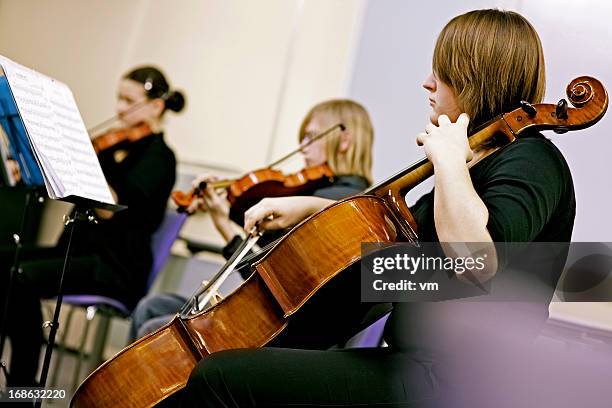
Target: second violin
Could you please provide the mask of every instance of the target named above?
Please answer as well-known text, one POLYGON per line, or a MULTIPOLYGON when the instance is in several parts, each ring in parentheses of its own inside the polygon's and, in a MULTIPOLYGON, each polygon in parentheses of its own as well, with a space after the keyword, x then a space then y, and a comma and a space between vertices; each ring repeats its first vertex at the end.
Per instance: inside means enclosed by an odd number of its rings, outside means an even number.
POLYGON ((334 181, 334 173, 331 166, 325 160, 322 164, 310 163, 307 159, 307 165, 311 164, 297 173, 286 175, 272 167, 284 161, 298 152, 303 152, 316 142, 333 132, 337 130, 345 131, 345 125, 339 123, 312 137, 307 135, 302 138, 300 147, 272 163, 268 167, 252 171, 237 179, 223 180, 206 183, 202 183, 188 192, 176 191, 172 193, 172 198, 178 207, 178 211, 185 211, 191 204, 194 199, 202 195, 204 189, 208 186, 218 189, 227 189, 227 198, 231 206, 230 213, 230 218, 238 224, 242 224, 244 211, 257 203, 264 197, 279 197, 297 195, 309 195, 316 190, 331 185, 334 181))
POLYGON ((330 167, 326 164, 313 167, 308 167, 294 174, 284 175, 281 171, 269 168, 255 170, 235 180, 224 180, 201 184, 187 193, 176 191, 172 193, 172 198, 178 207, 180 211, 184 211, 202 192, 208 185, 216 189, 227 189, 227 198, 231 206, 230 218, 239 223, 244 212, 264 197, 278 197, 296 195, 307 195, 316 189, 324 187, 332 183, 334 179, 334 175, 330 167))

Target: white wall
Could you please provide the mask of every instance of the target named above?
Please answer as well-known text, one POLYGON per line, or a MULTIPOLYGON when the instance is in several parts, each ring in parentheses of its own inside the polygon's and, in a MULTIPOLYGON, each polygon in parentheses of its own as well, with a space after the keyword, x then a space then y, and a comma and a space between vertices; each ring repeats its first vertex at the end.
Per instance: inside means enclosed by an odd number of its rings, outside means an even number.
POLYGON ((60 0, 52 2, 2 0, 0 4, 0 52, 10 58, 68 83, 76 97, 87 125, 92 125, 114 114, 115 86, 121 74, 137 64, 152 63, 163 68, 173 85, 184 90, 188 97, 188 110, 178 118, 168 115, 168 137, 183 161, 214 164, 244 170, 263 165, 271 153, 279 154, 296 145, 296 136, 299 120, 313 103, 342 93, 354 31, 358 24, 362 1, 288 0, 245 1, 237 0, 168 0, 96 1, 60 0), (280 115, 278 131, 275 135, 277 109, 280 115), (286 89, 281 89, 281 80, 286 75, 286 89), (279 107, 277 102, 282 97, 286 103, 279 107))
MULTIPOLYGON (((364 1, 360 0, 257 0, 132 0, 82 1, 78 0, 30 1, 0 0, 0 54, 66 82, 73 90, 86 124, 91 126, 113 115, 117 79, 134 65, 154 63, 165 71, 172 85, 186 92, 188 109, 179 116, 167 114, 167 140, 177 152, 182 176, 178 186, 185 189, 195 173, 208 170, 216 173, 237 174, 259 167, 297 146, 297 132, 301 118, 312 105, 324 99, 345 95, 352 54, 364 1)), ((183 233, 192 238, 221 240, 208 224, 201 224, 201 217, 193 217, 186 226, 183 233)))

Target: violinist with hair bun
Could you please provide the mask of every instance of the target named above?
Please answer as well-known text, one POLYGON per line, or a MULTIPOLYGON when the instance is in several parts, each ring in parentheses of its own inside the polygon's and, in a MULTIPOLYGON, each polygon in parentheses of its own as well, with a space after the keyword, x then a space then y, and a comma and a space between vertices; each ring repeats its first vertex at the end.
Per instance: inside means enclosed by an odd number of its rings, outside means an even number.
MULTIPOLYGON (((72 241, 73 257, 64 278, 63 288, 66 294, 97 294, 117 299, 131 309, 145 293, 148 275, 152 265, 151 236, 162 222, 171 190, 175 182, 176 160, 173 152, 164 140, 163 119, 166 111, 180 112, 186 103, 182 92, 172 90, 162 72, 155 67, 145 66, 130 71, 121 78, 118 87, 116 111, 123 132, 130 132, 135 128, 145 129, 135 141, 126 140, 97 150, 100 163, 111 190, 118 203, 129 208, 116 213, 100 210, 97 224, 87 223, 78 228, 72 241)), ((43 336, 40 299, 55 296, 63 263, 68 234, 64 233, 55 248, 37 248, 22 252, 20 267, 11 291, 7 327, 12 349, 8 386, 34 386, 43 336)), ((0 254, 0 279, 8 281, 12 254, 0 254)), ((6 293, 1 293, 0 308, 4 306, 6 293)))
MULTIPOLYGON (((166 144, 163 137, 163 118, 166 111, 180 112, 184 108, 185 100, 182 92, 170 90, 169 84, 160 70, 151 66, 145 66, 133 70, 124 76, 118 85, 117 116, 123 127, 117 131, 113 130, 93 139, 94 146, 98 152, 98 157, 113 194, 117 198, 116 188, 124 188, 124 182, 122 173, 126 166, 121 164, 128 157, 133 156, 127 163, 133 164, 138 176, 139 182, 145 182, 147 171, 140 171, 139 165, 150 165, 153 171, 174 179, 176 161, 173 153, 166 144), (172 162, 173 172, 156 169, 156 160, 162 167, 172 162)), ((99 211, 99 216, 112 217, 111 213, 99 211)), ((161 187, 163 192, 168 184, 154 178, 157 182, 162 182, 161 187)), ((127 202, 118 202, 130 206, 131 196, 127 195, 127 202)))
MULTIPOLYGON (((312 192, 311 196, 331 199, 340 199, 359 193, 367 188, 372 182, 372 148, 374 133, 368 113, 364 107, 355 101, 344 99, 332 99, 315 105, 303 119, 299 129, 298 138, 306 167, 314 167, 327 164, 335 175, 332 182, 312 192), (345 130, 336 130, 310 144, 311 139, 337 124, 344 124, 345 130)), ((186 300, 181 296, 173 294, 158 294, 148 296, 141 300, 132 316, 130 339, 135 340, 153 331, 167 323, 176 312, 181 309, 186 300)), ((224 194, 220 194, 208 184, 200 198, 194 200, 188 211, 193 212, 199 210, 206 211, 211 215, 214 225, 227 243, 223 250, 223 256, 228 260, 244 240, 241 234, 242 228, 229 218, 230 205, 224 194)), ((264 245, 279 237, 279 234, 268 234, 261 238, 260 243, 264 245)), ((214 177, 200 176, 193 183, 196 187, 203 181, 215 181, 214 177)))

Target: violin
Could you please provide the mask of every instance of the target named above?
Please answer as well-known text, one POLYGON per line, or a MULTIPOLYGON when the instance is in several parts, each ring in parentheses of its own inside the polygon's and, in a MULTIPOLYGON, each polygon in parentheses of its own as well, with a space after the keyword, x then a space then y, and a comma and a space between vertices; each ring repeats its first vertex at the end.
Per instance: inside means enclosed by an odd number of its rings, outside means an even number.
POLYGON ((188 192, 174 191, 171 196, 180 212, 186 211, 194 199, 201 197, 204 189, 209 185, 216 189, 227 189, 227 198, 230 204, 230 219, 242 226, 244 212, 265 197, 280 197, 298 195, 308 195, 317 190, 333 183, 334 175, 330 167, 326 164, 306 168, 294 174, 286 175, 272 167, 284 161, 310 144, 326 136, 337 129, 344 131, 346 127, 341 123, 335 125, 312 138, 307 143, 272 163, 268 167, 250 172, 236 180, 224 180, 207 183, 202 183, 188 192))
POLYGON ((221 180, 208 183, 204 182, 187 193, 179 191, 173 192, 171 196, 180 211, 185 211, 191 204, 194 199, 201 196, 203 190, 209 186, 216 189, 227 189, 227 198, 231 206, 230 211, 230 218, 238 223, 246 210, 256 204, 264 197, 280 197, 298 195, 308 195, 315 190, 331 184, 334 179, 334 175, 330 167, 326 163, 318 166, 308 167, 294 174, 285 175, 280 171, 270 168, 266 168, 253 171, 235 180, 221 180))
MULTIPOLYGON (((150 407, 184 387, 194 366, 205 356, 225 349, 262 347, 294 327, 330 287, 338 307, 319 314, 318 319, 334 319, 339 326, 354 318, 343 313, 359 304, 359 268, 362 242, 417 242, 416 225, 404 200, 405 193, 433 174, 433 165, 426 158, 360 194, 337 202, 299 223, 251 267, 253 273, 238 289, 215 305, 193 313, 184 313, 186 308, 169 323, 151 334, 131 344, 97 369, 80 385, 71 401, 72 407, 150 407), (348 290, 342 285, 348 282, 357 283, 348 290), (345 299, 352 296, 352 302, 348 308, 345 299), (339 288, 344 296, 337 296, 339 288)), ((589 127, 598 122, 608 109, 608 95, 602 84, 594 78, 583 76, 572 81, 567 88, 567 95, 574 108, 569 108, 565 99, 557 104, 527 104, 493 119, 472 133, 468 140, 473 150, 501 135, 510 145, 526 130, 552 130, 560 133, 589 127)), ((236 253, 222 270, 225 275, 236 263, 236 253)), ((248 252, 249 238, 240 252, 248 252)), ((213 280, 217 286, 219 281, 216 275, 213 280)))
POLYGON ((96 154, 109 149, 112 149, 127 143, 132 143, 142 139, 152 134, 153 133, 149 125, 145 123, 129 128, 113 129, 92 139, 92 143, 96 154))

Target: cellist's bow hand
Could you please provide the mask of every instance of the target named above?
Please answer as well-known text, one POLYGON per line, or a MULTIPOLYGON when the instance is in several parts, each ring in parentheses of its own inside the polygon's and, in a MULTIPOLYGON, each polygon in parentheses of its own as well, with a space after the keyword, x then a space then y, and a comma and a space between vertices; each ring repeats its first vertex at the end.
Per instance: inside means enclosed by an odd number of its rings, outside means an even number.
POLYGON ((250 232, 256 226, 260 231, 264 231, 282 229, 292 227, 314 213, 333 203, 333 200, 310 196, 296 196, 292 197, 265 198, 245 212, 245 231, 250 232))

